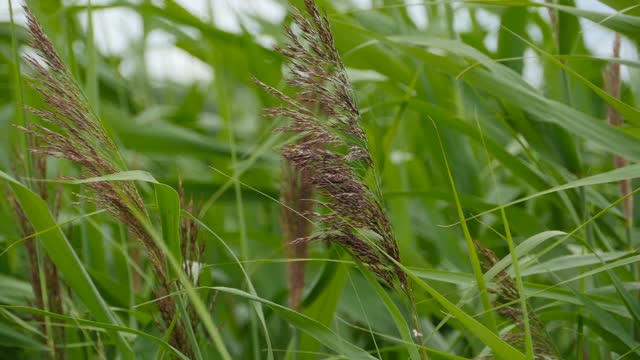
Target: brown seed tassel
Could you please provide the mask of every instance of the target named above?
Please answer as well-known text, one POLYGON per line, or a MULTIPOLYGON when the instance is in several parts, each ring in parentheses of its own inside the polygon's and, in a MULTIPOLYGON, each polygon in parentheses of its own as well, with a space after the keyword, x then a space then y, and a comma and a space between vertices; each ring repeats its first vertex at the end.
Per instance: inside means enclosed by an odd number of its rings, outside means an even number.
MULTIPOLYGON (((525 344, 524 335, 523 311, 517 303, 520 299, 520 294, 514 281, 506 271, 502 270, 496 275, 495 280, 497 288, 488 290, 497 296, 493 304, 498 309, 498 313, 506 318, 510 319, 516 326, 514 330, 502 336, 505 341, 514 346, 522 348, 525 344), (513 305, 503 306, 508 303, 513 305)), ((535 359, 557 359, 555 352, 546 334, 545 327, 530 307, 528 312, 535 359)), ((483 258, 482 265, 485 270, 491 269, 499 260, 495 253, 491 250, 482 246, 479 242, 475 242, 476 247, 483 258)))
POLYGON ((267 116, 288 118, 291 122, 279 130, 300 137, 298 141, 281 149, 282 157, 300 173, 305 181, 327 200, 323 204, 328 211, 314 215, 324 227, 320 233, 297 241, 317 240, 334 242, 340 244, 381 279, 391 286, 399 285, 404 291, 408 290, 406 275, 395 263, 400 261, 399 251, 387 216, 375 194, 364 180, 374 169, 365 134, 360 123, 360 113, 343 63, 336 48, 328 20, 319 10, 313 0, 305 0, 308 18, 296 10, 292 16, 297 29, 287 28, 288 45, 278 50, 289 60, 290 74, 286 82, 297 90, 295 96, 290 97, 275 89, 258 81, 267 91, 280 99, 284 106, 265 110, 267 116), (318 111, 313 111, 311 105, 317 105, 318 111))
MULTIPOLYGON (((46 110, 32 109, 32 112, 43 120, 44 126, 35 124, 24 130, 39 141, 43 145, 32 149, 33 152, 70 160, 81 166, 87 177, 98 177, 126 170, 125 164, 117 148, 104 129, 98 117, 91 108, 76 82, 57 53, 35 17, 25 6, 32 47, 37 50, 38 58, 27 56, 27 60, 35 71, 35 89, 41 94, 50 109, 46 110)), ((143 244, 159 284, 153 291, 159 299, 157 303, 166 328, 171 324, 176 314, 175 300, 168 296, 171 292, 170 281, 165 267, 166 261, 164 254, 146 230, 144 225, 135 214, 147 214, 142 200, 133 182, 119 181, 117 182, 94 182, 87 185, 92 188, 96 197, 94 201, 101 207, 106 209, 129 229, 133 236, 143 244)), ((190 357, 194 354, 188 341, 183 321, 178 321, 171 335, 171 344, 190 357)))

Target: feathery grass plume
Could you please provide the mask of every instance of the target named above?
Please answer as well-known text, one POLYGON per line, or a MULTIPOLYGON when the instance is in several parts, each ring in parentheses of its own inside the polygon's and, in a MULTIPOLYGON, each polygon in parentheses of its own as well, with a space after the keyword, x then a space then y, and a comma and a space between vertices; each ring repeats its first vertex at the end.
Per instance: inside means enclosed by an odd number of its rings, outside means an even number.
MULTIPOLYGON (((497 288, 489 289, 489 291, 497 296, 492 305, 497 308, 498 313, 506 318, 512 320, 515 325, 515 329, 503 336, 503 339, 515 347, 524 348, 525 344, 525 339, 523 317, 524 315, 521 308, 517 303, 520 299, 520 294, 515 283, 511 277, 505 270, 501 270, 495 277, 495 281, 497 288)), ((555 351, 548 338, 544 329, 544 325, 535 314, 530 307, 528 313, 530 324, 531 336, 533 341, 534 359, 556 359, 555 351)), ((475 241, 475 245, 484 259, 482 263, 483 268, 487 271, 499 262, 497 255, 491 250, 482 246, 479 242, 475 241)))
POLYGON ((281 151, 282 156, 300 172, 305 173, 303 181, 308 181, 319 193, 328 199, 324 205, 329 209, 329 214, 314 214, 325 227, 321 233, 298 241, 321 240, 339 243, 380 278, 392 286, 399 280, 401 287, 406 290, 407 280, 402 270, 389 257, 400 262, 399 251, 391 230, 390 222, 381 205, 372 191, 363 181, 365 171, 372 171, 373 163, 367 145, 367 139, 360 123, 360 113, 342 61, 336 48, 328 20, 318 9, 313 0, 305 0, 309 19, 296 9, 292 16, 297 29, 287 28, 289 44, 278 50, 289 59, 290 76, 286 81, 298 90, 294 97, 290 97, 275 89, 258 81, 260 85, 283 102, 283 106, 265 110, 268 116, 282 116, 290 119, 291 123, 278 130, 300 136, 296 143, 285 146, 281 151), (315 112, 309 109, 309 104, 316 104, 319 111, 315 112))
MULTIPOLYGON (((43 120, 44 125, 33 124, 24 130, 43 145, 31 150, 36 153, 67 159, 80 165, 87 177, 98 177, 124 171, 126 166, 116 146, 104 129, 98 117, 91 108, 76 82, 34 16, 25 4, 24 9, 27 19, 32 47, 38 52, 38 57, 27 56, 27 60, 35 71, 35 89, 41 94, 49 109, 45 110, 31 109, 32 112, 43 120)), ((126 225, 135 238, 143 244, 160 285, 154 288, 155 295, 159 298, 158 306, 166 328, 170 326, 176 314, 175 300, 170 296, 170 283, 165 266, 165 256, 135 214, 146 214, 145 207, 134 183, 126 181, 116 182, 93 182, 88 184, 96 195, 94 201, 100 206, 108 210, 113 216, 126 225)), ((172 332, 171 343, 186 355, 191 357, 192 353, 182 321, 178 321, 172 332)))
POLYGON ((293 164, 287 161, 283 165, 283 175, 281 193, 281 200, 283 204, 281 212, 281 223, 284 253, 287 258, 297 260, 287 263, 289 295, 289 306, 294 309, 299 308, 303 296, 305 273, 305 262, 299 260, 307 257, 307 242, 296 240, 307 238, 312 235, 312 222, 308 219, 313 209, 313 188, 309 180, 305 179, 305 173, 297 170, 293 164))
MULTIPOLYGON (((611 63, 605 72, 604 79, 605 89, 609 95, 620 100, 620 88, 621 84, 620 77, 620 63, 611 63)), ((628 228, 632 226, 633 218, 633 195, 626 198, 623 204, 623 209, 628 228)), ((624 124, 624 118, 609 104, 607 116, 609 125, 619 127, 624 124)), ((619 182, 620 191, 623 196, 629 195, 632 191, 631 179, 626 179, 619 182)), ((620 57, 621 36, 616 32, 613 45, 612 57, 616 59, 620 57)), ((619 155, 614 155, 614 164, 616 168, 626 167, 630 161, 619 155)))

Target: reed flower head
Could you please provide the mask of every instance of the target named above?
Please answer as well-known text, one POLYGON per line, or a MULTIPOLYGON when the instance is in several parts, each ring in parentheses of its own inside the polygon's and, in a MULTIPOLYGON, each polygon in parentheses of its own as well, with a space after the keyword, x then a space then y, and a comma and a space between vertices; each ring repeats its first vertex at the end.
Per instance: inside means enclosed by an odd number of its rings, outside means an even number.
MULTIPOLYGON (((35 71, 34 87, 41 95, 48 106, 47 110, 29 109, 42 120, 44 124, 33 124, 23 129, 40 144, 33 152, 69 160, 79 165, 87 177, 99 177, 127 170, 126 166, 116 146, 107 133, 76 82, 32 13, 24 6, 31 38, 31 46, 37 51, 37 57, 27 56, 27 61, 35 71)), ((165 265, 165 255, 147 231, 144 224, 139 218, 139 214, 146 214, 144 204, 134 183, 129 181, 100 181, 88 183, 95 195, 95 201, 101 207, 106 209, 129 229, 133 236, 143 244, 158 280, 159 284, 154 290, 159 299, 158 307, 167 328, 174 320, 176 310, 174 300, 166 295, 171 293, 169 280, 165 265)), ((193 353, 187 340, 183 322, 179 321, 173 329, 171 343, 188 356, 193 353)))
MULTIPOLYGON (((125 167, 116 146, 107 134, 97 116, 82 93, 77 83, 55 50, 53 45, 29 9, 25 6, 32 47, 37 51, 37 57, 27 55, 26 59, 35 71, 34 87, 41 95, 48 106, 47 110, 29 109, 42 120, 44 124, 31 124, 26 130, 38 145, 32 152, 70 160, 81 166, 87 177, 98 177, 123 171, 125 167)), ((162 263, 160 251, 150 238, 135 216, 133 210, 144 212, 144 204, 134 184, 130 182, 94 182, 87 184, 94 190, 96 201, 100 206, 109 210, 114 216, 127 225, 134 235, 143 242, 152 254, 152 261, 162 263)))
MULTIPOLYGON (((496 284, 496 288, 488 290, 497 296, 493 303, 499 314, 513 321, 516 326, 512 331, 503 335, 504 340, 514 346, 522 348, 525 344, 524 325, 524 315, 518 303, 521 297, 516 285, 511 277, 505 270, 501 270, 496 276, 495 280, 496 284)), ((553 359, 557 358, 546 333, 545 326, 536 315, 532 308, 528 308, 528 312, 535 359, 553 359)), ((499 262, 497 255, 491 250, 482 246, 479 242, 475 242, 476 247, 483 258, 482 265, 485 270, 489 270, 499 262)))
POLYGON ((324 204, 330 211, 326 214, 315 214, 325 228, 321 233, 298 241, 321 240, 339 243, 387 283, 394 284, 394 279, 399 279, 402 286, 406 285, 406 276, 393 260, 400 261, 399 251, 388 219, 380 203, 369 186, 364 181, 364 173, 373 170, 373 162, 367 146, 367 139, 360 123, 361 117, 344 65, 335 46, 333 35, 328 20, 318 9, 313 0, 305 0, 308 18, 295 9, 293 15, 295 27, 287 29, 289 44, 278 50, 289 59, 290 74, 286 81, 297 90, 293 98, 259 81, 257 82, 282 101, 282 106, 265 110, 268 116, 290 118, 290 122, 279 130, 298 136, 298 140, 282 149, 281 155, 304 175, 302 180, 312 185, 320 194, 329 200, 324 204))

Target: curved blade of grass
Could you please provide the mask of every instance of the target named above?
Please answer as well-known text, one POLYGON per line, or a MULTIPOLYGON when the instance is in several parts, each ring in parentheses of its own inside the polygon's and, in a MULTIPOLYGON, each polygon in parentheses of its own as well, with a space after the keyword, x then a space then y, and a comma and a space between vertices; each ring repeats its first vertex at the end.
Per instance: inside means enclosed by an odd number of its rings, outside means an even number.
MULTIPOLYGON (((635 164, 620 168, 588 177, 583 178, 536 193, 518 199, 496 207, 492 209, 482 212, 466 219, 468 221, 507 207, 517 204, 545 195, 557 192, 576 188, 616 182, 627 179, 634 179, 640 177, 640 164, 635 164)), ((457 223, 451 225, 457 225, 457 223)))
POLYGON ((525 355, 503 340, 495 333, 470 316, 460 308, 451 302, 439 292, 430 286, 411 271, 405 270, 407 274, 418 286, 429 294, 453 316, 462 323, 465 328, 471 333, 492 349, 497 357, 500 357, 505 359, 522 360, 526 359, 525 355))
MULTIPOLYGON (((251 294, 257 297, 257 293, 249 276, 241 262, 226 242, 216 233, 197 218, 185 212, 183 215, 191 218, 202 228, 214 236, 226 249, 240 268, 242 272, 248 287, 251 294)), ((273 352, 269 333, 264 316, 264 313, 261 304, 254 304, 254 308, 264 332, 267 344, 268 358, 273 360, 273 352)))
POLYGON ((485 313, 484 317, 489 329, 497 333, 497 327, 485 281, 478 255, 468 227, 465 218, 451 170, 448 162, 447 155, 436 124, 432 121, 440 146, 453 195, 455 204, 462 228, 464 237, 467 245, 467 249, 469 253, 469 257, 479 291, 482 304, 485 313))
MULTIPOLYGON (((380 347, 376 339, 368 311, 365 311, 363 301, 359 291, 356 284, 353 279, 350 273, 346 273, 355 299, 357 304, 357 309, 358 309, 361 317, 359 321, 367 325, 366 327, 362 327, 363 330, 371 340, 375 349, 368 352, 376 355, 378 358, 382 358, 380 347)), ((336 316, 337 320, 346 323, 340 316, 336 316)), ((362 271, 364 267, 360 264, 358 264, 358 268, 362 271)), ((358 314, 357 310, 352 312, 357 315, 358 314)), ((352 307, 354 311, 356 307, 352 307)))
POLYGON ((16 311, 40 315, 67 322, 88 327, 104 330, 108 332, 122 332, 131 334, 148 339, 158 344, 171 352, 179 358, 185 360, 189 360, 186 356, 166 342, 145 332, 126 327, 108 323, 99 322, 63 315, 25 306, 10 306, 0 305, 0 308, 16 311))
POLYGON ((545 262, 540 263, 522 270, 522 276, 528 276, 571 269, 584 266, 599 264, 603 262, 610 261, 629 255, 629 252, 612 252, 608 253, 604 253, 597 256, 595 254, 577 255, 559 256, 545 262))
MULTIPOLYGON (((636 41, 640 41, 640 17, 637 16, 640 6, 635 0, 628 0, 628 3, 618 6, 611 6, 620 11, 614 14, 603 13, 576 7, 551 3, 547 2, 541 3, 519 0, 474 0, 468 3, 472 6, 479 4, 484 4, 502 6, 516 6, 539 7, 545 7, 559 10, 566 13, 592 21, 600 25, 625 35, 636 41)), ((599 0, 605 3, 623 2, 620 0, 599 0)))
MULTIPOLYGON (((515 247, 511 232, 511 230, 505 209, 500 210, 502 220, 504 225, 505 237, 508 247, 510 256, 512 260, 512 266, 516 281, 517 290, 523 319, 523 324, 525 336, 525 349, 527 360, 534 360, 534 354, 533 341, 531 331, 528 306, 520 269, 520 265, 518 257, 515 251, 515 247)), ((484 135, 480 123, 476 117, 477 126, 482 140, 487 159, 487 163, 490 164, 491 160, 491 156, 486 144, 484 135)), ((495 186, 498 187, 498 183, 493 169, 489 164, 490 173, 495 186)), ((498 196, 498 201, 502 203, 500 196, 498 196)))
MULTIPOLYGON (((305 296, 302 305, 302 312, 304 315, 314 319, 326 326, 330 326, 334 319, 336 311, 344 290, 348 275, 348 264, 340 262, 327 262, 325 266, 315 282, 310 286, 310 290, 305 296)), ((312 352, 320 350, 321 343, 312 336, 306 333, 301 333, 299 339, 299 351, 312 352)), ((345 258, 343 252, 336 246, 332 244, 329 257, 332 259, 340 261, 345 258)), ((316 358, 306 355, 300 354, 299 359, 307 359, 312 360, 316 358)))
MULTIPOLYGON (((165 185, 156 184, 155 189, 155 193, 162 226, 162 234, 168 250, 175 260, 182 265, 180 229, 180 217, 181 209, 179 195, 173 188, 165 185)), ((179 311, 192 347, 198 360, 202 360, 203 358, 198 342, 194 333, 193 328, 182 297, 178 295, 176 303, 179 311)), ((177 276, 171 267, 169 267, 169 273, 177 276)))
POLYGON ((269 306, 273 311, 293 325, 312 336, 329 348, 350 359, 376 359, 368 353, 368 352, 345 340, 336 334, 327 327, 316 320, 283 306, 270 301, 248 293, 238 289, 223 287, 213 287, 215 290, 237 296, 269 306))
MULTIPOLYGON (((534 235, 518 245, 514 250, 515 255, 519 258, 529 253, 538 246, 545 242, 545 241, 557 236, 566 235, 566 233, 561 231, 548 231, 534 235)), ((504 270, 511 265, 512 261, 511 256, 506 256, 488 270, 485 274, 485 281, 491 281, 500 271, 504 270)))
MULTIPOLYGON (((182 270, 181 265, 173 255, 167 246, 161 235, 157 234, 156 230, 147 217, 134 207, 130 207, 131 212, 140 222, 156 244, 165 254, 170 268, 178 278, 184 287, 188 296, 192 303, 196 312, 201 319, 205 328, 213 340, 222 358, 226 360, 230 360, 231 357, 227 349, 217 328, 211 319, 210 315, 206 306, 196 293, 188 278, 182 270)), ((79 180, 63 181, 58 181, 64 183, 79 184, 92 182, 113 181, 140 181, 150 183, 157 189, 159 188, 168 194, 172 191, 177 195, 171 187, 160 183, 149 173, 142 171, 126 171, 104 176, 79 180)))
MULTIPOLYGON (((180 264, 170 251, 167 255, 170 265, 174 272, 181 280, 196 310, 224 357, 230 356, 220 337, 217 329, 213 323, 204 304, 200 298, 193 292, 193 288, 180 267, 180 264)), ((76 184, 92 182, 111 181, 139 181, 152 183, 155 189, 162 193, 161 197, 170 196, 174 198, 173 203, 178 196, 177 192, 169 186, 158 182, 152 175, 144 171, 126 171, 104 176, 80 180, 62 181, 68 183, 76 184)), ((249 276, 231 248, 213 231, 198 219, 183 211, 182 215, 190 217, 204 229, 218 239, 226 248, 240 267, 243 273, 251 294, 257 295, 249 276)), ((261 305, 258 302, 254 307, 266 338, 268 350, 268 358, 272 360, 273 356, 271 341, 261 305)), ((156 237, 155 230, 147 224, 149 232, 156 237)), ((163 250, 169 250, 163 241, 160 245, 163 250)))
POLYGON ((534 50, 542 55, 550 61, 568 73, 572 75, 582 83, 593 91, 623 116, 624 116, 626 121, 637 126, 640 124, 640 111, 612 96, 607 92, 602 89, 591 82, 579 73, 564 63, 531 42, 519 35, 514 33, 508 29, 504 30, 511 33, 534 50))
POLYGON ((396 46, 436 69, 460 78, 471 86, 509 103, 517 106, 526 112, 535 116, 538 121, 555 123, 573 133, 588 140, 605 151, 613 153, 618 153, 634 160, 640 160, 640 147, 638 147, 638 140, 619 129, 612 127, 593 117, 561 103, 548 99, 523 82, 524 80, 504 66, 494 62, 488 62, 488 57, 482 55, 476 50, 458 42, 440 40, 436 42, 408 36, 383 37, 351 25, 350 29, 360 32, 380 41, 396 46), (463 66, 425 50, 420 46, 433 46, 480 62, 491 71, 477 69, 465 72, 463 66))
MULTIPOLYGON (((361 272, 367 279, 369 283, 373 286, 377 293, 383 301, 393 320, 396 327, 402 338, 409 353, 410 359, 416 360, 420 360, 421 358, 418 345, 414 342, 410 328, 402 313, 385 290, 371 273, 359 265, 361 272)), ((416 328, 415 331, 419 331, 416 328)))
MULTIPOLYGON (((574 297, 569 290, 558 288, 566 282, 580 280, 577 278, 574 278, 552 286, 528 282, 524 282, 524 288, 527 298, 538 298, 558 301, 563 303, 578 305, 582 305, 582 302, 574 297)), ((451 284, 463 287, 471 287, 473 284, 473 275, 466 273, 445 271, 441 270, 422 269, 420 270, 410 270, 417 276, 423 279, 451 284)), ((585 294, 601 307, 614 314, 627 318, 632 318, 624 306, 614 299, 593 294, 585 294)), ((628 265, 629 261, 622 264, 618 264, 617 267, 628 265)), ((598 273, 607 270, 601 269, 598 273)), ((594 275, 591 274, 586 277, 594 275)))
POLYGON ((180 215, 181 211, 179 195, 173 188, 166 186, 156 186, 155 190, 156 200, 161 221, 163 238, 167 245, 168 249, 178 262, 182 264, 180 229, 180 215))
POLYGON ((46 352, 50 349, 48 347, 28 336, 19 331, 14 328, 3 323, 0 323, 0 346, 4 347, 15 348, 19 348, 24 350, 33 351, 37 351, 46 352))
MULTIPOLYGON (((38 237, 49 256, 64 277, 65 280, 74 291, 83 301, 85 305, 100 322, 116 325, 119 325, 119 320, 108 306, 98 291, 77 255, 60 229, 56 227, 56 230, 44 232, 38 237)), ((0 177, 7 182, 18 199, 25 214, 36 231, 42 231, 46 229, 55 228, 57 225, 50 212, 46 202, 29 189, 15 180, 7 174, 0 170, 0 177)), ((134 354, 127 341, 118 333, 110 330, 110 335, 121 352, 121 356, 127 359, 134 359, 134 354)))

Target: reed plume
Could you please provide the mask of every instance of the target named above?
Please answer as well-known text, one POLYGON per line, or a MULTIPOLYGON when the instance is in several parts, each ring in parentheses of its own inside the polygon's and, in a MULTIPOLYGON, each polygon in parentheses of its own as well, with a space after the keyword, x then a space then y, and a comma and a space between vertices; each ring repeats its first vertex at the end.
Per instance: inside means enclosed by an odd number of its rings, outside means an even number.
MULTIPOLYGON (((31 38, 31 45, 37 52, 37 57, 27 56, 26 60, 35 71, 34 87, 42 96, 48 108, 44 110, 38 109, 29 109, 42 120, 43 124, 32 124, 24 129, 29 135, 38 141, 42 145, 33 148, 31 152, 69 160, 79 165, 87 177, 98 177, 126 170, 126 166, 116 146, 104 129, 100 120, 91 107, 71 74, 34 16, 25 4, 24 10, 27 17, 28 27, 31 38)), ((165 255, 154 241, 137 215, 147 214, 141 197, 134 183, 127 181, 116 182, 91 182, 87 184, 95 195, 94 201, 101 207, 107 209, 113 216, 126 225, 135 238, 141 242, 153 267, 160 284, 153 290, 159 299, 158 306, 166 328, 170 326, 176 314, 175 301, 170 296, 170 281, 166 269, 165 255)), ((193 352, 186 336, 183 321, 178 321, 172 332, 171 343, 190 358, 193 352)))
POLYGON ((328 20, 319 10, 313 0, 305 0, 308 18, 295 8, 292 15, 296 28, 287 28, 288 45, 278 50, 288 59, 290 74, 286 82, 297 90, 293 98, 259 81, 257 83, 282 101, 282 106, 265 110, 267 116, 289 118, 290 122, 279 130, 296 136, 297 140, 281 149, 281 155, 303 176, 301 180, 309 184, 328 200, 322 204, 328 209, 328 213, 314 214, 324 227, 320 233, 296 240, 301 241, 321 240, 340 244, 381 279, 392 286, 398 283, 406 291, 407 280, 406 275, 396 264, 400 259, 399 251, 387 216, 381 204, 364 180, 365 176, 373 170, 373 162, 367 146, 367 139, 360 123, 360 113, 344 65, 336 48, 328 20), (315 105, 318 111, 313 111, 309 105, 315 105))
MULTIPOLYGON (((488 290, 496 296, 493 304, 499 314, 511 320, 515 325, 515 329, 508 333, 503 335, 503 339, 515 347, 524 347, 525 341, 524 324, 523 319, 525 315, 518 303, 521 298, 520 294, 516 285, 511 277, 505 270, 501 270, 495 277, 496 288, 488 290)), ((556 359, 557 357, 553 347, 546 334, 544 322, 543 324, 529 306, 528 312, 534 355, 534 359, 556 359)), ((491 250, 482 246, 479 242, 475 242, 476 247, 483 258, 482 264, 483 268, 487 271, 497 264, 499 260, 496 254, 491 250)))

